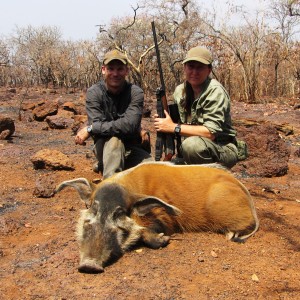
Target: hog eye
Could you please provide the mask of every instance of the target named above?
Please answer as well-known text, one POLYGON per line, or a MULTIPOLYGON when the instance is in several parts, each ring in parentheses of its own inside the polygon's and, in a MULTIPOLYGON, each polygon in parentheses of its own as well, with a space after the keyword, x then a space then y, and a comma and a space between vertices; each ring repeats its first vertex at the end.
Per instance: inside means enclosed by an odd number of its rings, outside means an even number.
POLYGON ((89 219, 85 219, 83 223, 83 228, 87 229, 86 230, 92 226, 91 224, 91 220, 89 219))
POLYGON ((129 231, 125 230, 122 230, 122 237, 124 240, 128 238, 129 234, 129 231))
POLYGON ((126 241, 129 236, 130 232, 129 234, 129 231, 121 227, 118 227, 118 231, 117 236, 118 234, 118 239, 121 241, 126 241))

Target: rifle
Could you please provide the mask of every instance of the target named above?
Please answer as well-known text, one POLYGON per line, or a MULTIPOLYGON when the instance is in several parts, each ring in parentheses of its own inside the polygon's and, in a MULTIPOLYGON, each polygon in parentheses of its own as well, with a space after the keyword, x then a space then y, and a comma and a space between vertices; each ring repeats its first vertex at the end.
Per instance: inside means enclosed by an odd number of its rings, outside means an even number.
MULTIPOLYGON (((157 37, 156 33, 155 24, 153 20, 151 23, 155 47, 158 66, 159 73, 160 77, 161 87, 156 90, 157 106, 157 113, 160 118, 165 118, 164 110, 166 110, 170 115, 173 121, 176 122, 179 120, 178 109, 176 104, 168 105, 165 90, 165 86, 160 58, 160 53, 157 41, 157 37)), ((172 158, 175 152, 174 134, 166 134, 161 132, 157 132, 157 135, 155 149, 155 160, 158 161, 161 159, 164 150, 165 153, 164 161, 170 161, 172 158)), ((178 148, 179 142, 177 138, 177 150, 178 148)))

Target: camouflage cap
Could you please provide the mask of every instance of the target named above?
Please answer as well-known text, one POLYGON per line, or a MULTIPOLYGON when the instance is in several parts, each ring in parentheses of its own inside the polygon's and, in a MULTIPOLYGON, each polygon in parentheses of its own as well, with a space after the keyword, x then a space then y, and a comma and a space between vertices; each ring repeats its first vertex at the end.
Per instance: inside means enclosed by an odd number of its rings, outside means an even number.
POLYGON ((110 62, 114 60, 118 60, 122 62, 122 63, 126 65, 127 63, 127 57, 121 52, 115 49, 115 50, 110 51, 106 53, 103 60, 103 64, 106 65, 110 63, 110 62))
POLYGON ((187 53, 186 58, 183 60, 183 64, 189 61, 197 61, 207 65, 211 64, 213 61, 212 55, 210 51, 206 48, 197 46, 198 47, 191 48, 187 53))

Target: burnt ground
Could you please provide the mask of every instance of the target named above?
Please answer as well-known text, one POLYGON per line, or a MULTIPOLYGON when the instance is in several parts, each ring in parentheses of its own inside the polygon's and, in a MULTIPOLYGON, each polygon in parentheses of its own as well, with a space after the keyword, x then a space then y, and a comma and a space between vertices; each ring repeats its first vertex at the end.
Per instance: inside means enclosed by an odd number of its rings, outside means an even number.
MULTIPOLYGON (((0 278, 0 291, 1 299, 273 299, 300 299, 300 195, 299 191, 300 165, 299 151, 300 145, 300 110, 295 108, 295 102, 285 100, 257 105, 232 102, 233 120, 245 119, 257 122, 267 121, 273 125, 293 128, 293 133, 279 133, 280 138, 289 149, 288 170, 286 175, 268 177, 255 175, 255 172, 246 172, 244 167, 263 170, 267 168, 268 160, 251 160, 251 152, 249 159, 238 164, 233 171, 248 188, 254 199, 261 225, 259 231, 244 244, 239 244, 227 241, 223 235, 209 232, 176 234, 166 248, 157 250, 141 247, 128 252, 120 259, 106 268, 104 273, 94 275, 78 273, 79 253, 75 234, 76 224, 80 211, 84 206, 75 190, 67 189, 52 197, 45 198, 36 196, 35 190, 38 181, 42 178, 47 178, 56 185, 64 180, 80 177, 85 177, 91 180, 97 178, 97 174, 93 173, 91 167, 94 161, 91 149, 93 141, 89 141, 85 147, 74 144, 74 135, 70 127, 63 129, 49 129, 46 122, 33 120, 31 111, 22 111, 20 121, 18 117, 20 102, 37 102, 43 99, 56 100, 60 103, 72 100, 80 112, 84 111, 84 94, 52 94, 33 90, 24 96, 24 90, 17 90, 15 94, 2 89, 0 96, 0 113, 14 118, 16 130, 10 140, 0 140, 0 278), (75 170, 60 170, 34 169, 30 157, 42 149, 58 150, 67 155, 74 162, 75 170)), ((253 140, 259 134, 259 127, 253 127, 249 139, 253 140)), ((152 131, 152 119, 143 119, 144 126, 152 131)), ((262 150, 268 158, 268 149, 262 150)), ((155 138, 152 133, 152 145, 155 138)))

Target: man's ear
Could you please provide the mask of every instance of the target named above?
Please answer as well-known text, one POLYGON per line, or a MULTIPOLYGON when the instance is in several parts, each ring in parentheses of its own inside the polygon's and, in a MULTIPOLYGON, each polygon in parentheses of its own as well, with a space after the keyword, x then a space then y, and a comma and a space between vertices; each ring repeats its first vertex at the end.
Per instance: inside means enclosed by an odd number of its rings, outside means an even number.
POLYGON ((209 72, 208 77, 212 72, 212 65, 209 65, 209 72))
POLYGON ((105 75, 106 73, 106 66, 104 65, 102 65, 101 69, 102 75, 105 75))
POLYGON ((125 65, 126 69, 126 73, 125 76, 128 76, 129 72, 129 68, 128 64, 125 65))

